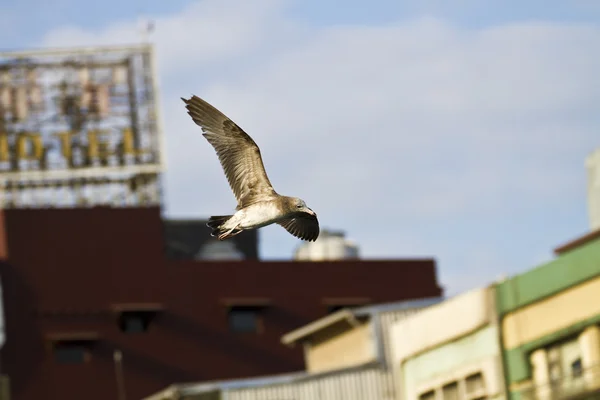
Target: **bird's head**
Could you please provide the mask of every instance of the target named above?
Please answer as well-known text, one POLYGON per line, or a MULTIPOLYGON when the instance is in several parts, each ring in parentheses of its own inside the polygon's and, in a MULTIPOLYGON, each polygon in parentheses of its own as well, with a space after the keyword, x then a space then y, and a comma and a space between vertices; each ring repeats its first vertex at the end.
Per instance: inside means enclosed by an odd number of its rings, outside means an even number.
POLYGON ((310 215, 316 217, 316 213, 308 207, 307 206, 303 199, 292 197, 288 197, 287 199, 288 207, 292 212, 301 213, 305 213, 310 215))

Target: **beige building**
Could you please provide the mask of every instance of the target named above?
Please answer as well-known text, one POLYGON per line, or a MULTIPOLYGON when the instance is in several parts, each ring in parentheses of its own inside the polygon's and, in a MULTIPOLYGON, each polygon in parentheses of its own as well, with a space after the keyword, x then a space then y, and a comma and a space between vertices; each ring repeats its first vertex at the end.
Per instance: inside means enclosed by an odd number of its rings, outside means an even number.
POLYGON ((458 399, 465 400, 502 399, 506 398, 495 301, 495 291, 493 286, 476 289, 454 297, 442 303, 433 306, 410 318, 394 323, 390 329, 390 340, 392 344, 392 364, 396 378, 398 400, 435 400, 458 399))
POLYGON ((600 229, 600 147, 586 159, 586 166, 588 177, 587 192, 588 190, 588 203, 591 231, 600 229))

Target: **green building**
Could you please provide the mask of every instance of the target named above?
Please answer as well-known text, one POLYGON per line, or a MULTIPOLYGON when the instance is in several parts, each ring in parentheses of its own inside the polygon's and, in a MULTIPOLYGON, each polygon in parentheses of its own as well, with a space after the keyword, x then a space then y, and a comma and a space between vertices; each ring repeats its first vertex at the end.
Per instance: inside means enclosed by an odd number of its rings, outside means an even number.
POLYGON ((496 288, 496 302, 499 321, 506 385, 512 399, 600 399, 600 231, 596 231, 554 250, 558 258, 539 267, 499 283, 496 288))

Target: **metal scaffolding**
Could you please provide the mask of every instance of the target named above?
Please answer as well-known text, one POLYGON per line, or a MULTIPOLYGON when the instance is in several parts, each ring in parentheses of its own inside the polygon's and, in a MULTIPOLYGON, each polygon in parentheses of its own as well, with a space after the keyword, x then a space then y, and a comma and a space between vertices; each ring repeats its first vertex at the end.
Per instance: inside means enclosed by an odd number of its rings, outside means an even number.
POLYGON ((81 207, 99 205, 122 207, 161 204, 160 176, 164 168, 164 144, 157 101, 158 97, 153 47, 148 44, 135 46, 59 49, 13 52, 0 52, 0 208, 60 207, 81 207))

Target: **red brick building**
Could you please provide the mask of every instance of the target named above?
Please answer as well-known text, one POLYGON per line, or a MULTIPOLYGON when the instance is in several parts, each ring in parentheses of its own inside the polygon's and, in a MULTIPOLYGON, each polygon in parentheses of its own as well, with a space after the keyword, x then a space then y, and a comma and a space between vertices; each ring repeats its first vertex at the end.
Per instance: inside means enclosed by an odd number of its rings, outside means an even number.
MULTIPOLYGON (((1 355, 1 372, 9 376, 13 400, 64 399, 117 399, 124 390, 127 400, 138 399, 175 382, 214 380, 280 373, 303 369, 302 354, 281 344, 280 337, 285 333, 326 314, 329 307, 441 296, 442 291, 436 280, 435 262, 431 260, 308 262, 260 262, 256 260, 217 262, 196 261, 185 257, 169 256, 167 223, 161 219, 160 208, 100 208, 74 209, 11 209, 0 212, 0 252, 7 339, 1 355), (115 352, 122 354, 122 362, 115 361, 115 352)), ((244 252, 253 259, 251 247, 244 252)))

